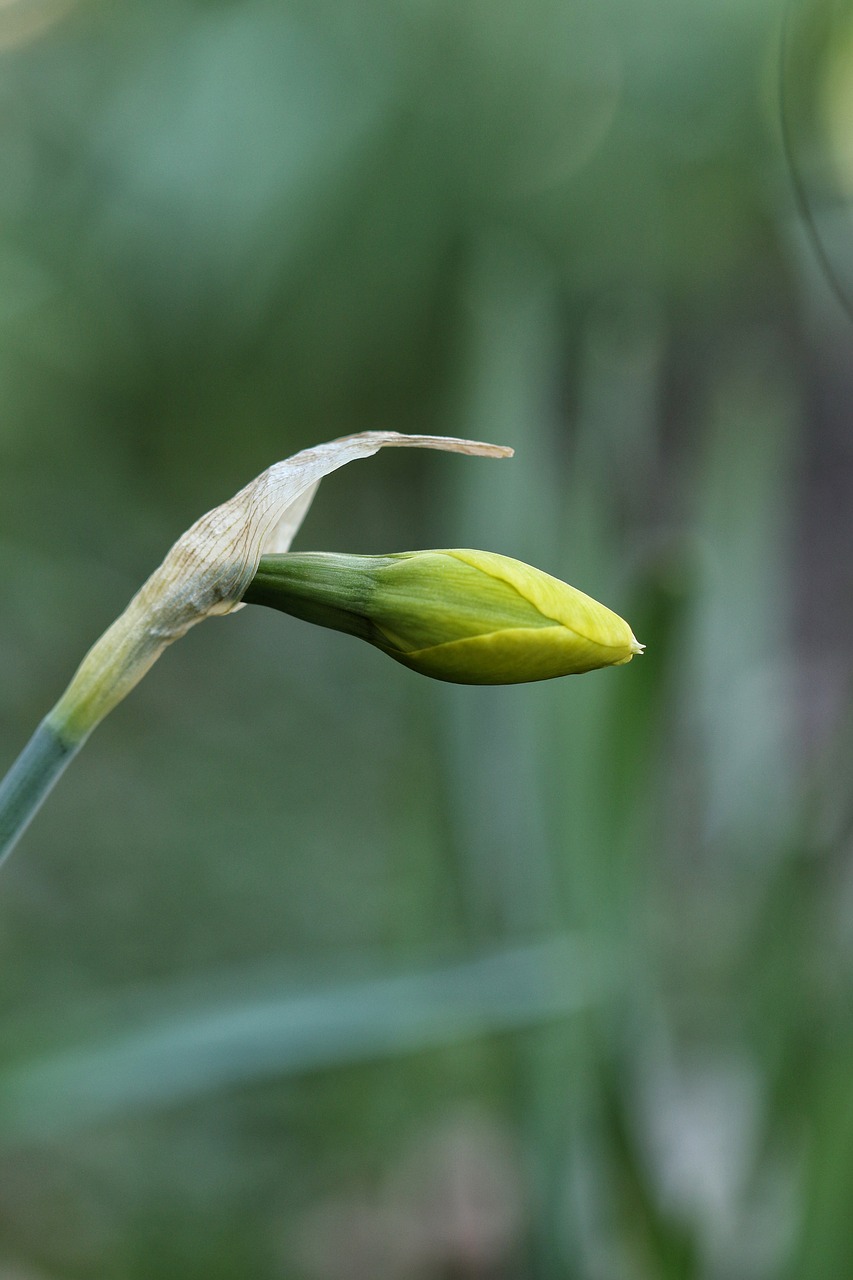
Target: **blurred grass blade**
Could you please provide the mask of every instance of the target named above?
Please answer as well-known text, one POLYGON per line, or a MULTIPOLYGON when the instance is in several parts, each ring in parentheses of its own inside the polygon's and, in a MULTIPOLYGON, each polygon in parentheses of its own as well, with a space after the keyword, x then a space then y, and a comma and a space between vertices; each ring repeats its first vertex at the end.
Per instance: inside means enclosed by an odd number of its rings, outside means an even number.
POLYGON ((332 1067, 438 1046, 485 1034, 521 1029, 582 1010, 603 996, 612 978, 603 958, 584 941, 560 935, 542 944, 497 952, 450 967, 331 986, 328 990, 244 1000, 202 1011, 194 1003, 184 1016, 173 1014, 99 1044, 66 1049, 11 1070, 0 1081, 0 1133, 7 1141, 48 1138, 145 1108, 176 1105, 217 1090, 284 1075, 332 1067))

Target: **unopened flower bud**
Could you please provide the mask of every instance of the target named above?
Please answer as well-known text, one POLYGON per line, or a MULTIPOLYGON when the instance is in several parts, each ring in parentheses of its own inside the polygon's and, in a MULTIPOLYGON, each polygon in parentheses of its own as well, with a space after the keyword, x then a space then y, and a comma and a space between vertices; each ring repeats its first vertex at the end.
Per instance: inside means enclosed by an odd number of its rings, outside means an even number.
POLYGON ((362 556, 316 553, 264 556, 243 601, 267 605, 312 622, 361 637, 411 669, 444 681, 471 684, 504 684, 540 680, 626 663, 643 650, 625 621, 589 596, 541 571, 499 554, 472 550, 432 550, 381 556, 362 556))

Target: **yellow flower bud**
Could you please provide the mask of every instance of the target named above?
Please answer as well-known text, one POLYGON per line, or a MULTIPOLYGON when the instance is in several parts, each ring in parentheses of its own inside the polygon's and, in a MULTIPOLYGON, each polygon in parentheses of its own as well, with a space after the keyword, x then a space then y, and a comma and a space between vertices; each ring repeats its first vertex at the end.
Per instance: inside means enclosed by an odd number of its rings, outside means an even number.
POLYGON ((243 600, 279 609, 312 622, 360 636, 409 668, 437 679, 466 684, 504 684, 546 679, 626 663, 643 650, 625 621, 587 595, 549 575, 511 558, 475 550, 433 550, 374 557, 315 553, 264 557, 243 600))

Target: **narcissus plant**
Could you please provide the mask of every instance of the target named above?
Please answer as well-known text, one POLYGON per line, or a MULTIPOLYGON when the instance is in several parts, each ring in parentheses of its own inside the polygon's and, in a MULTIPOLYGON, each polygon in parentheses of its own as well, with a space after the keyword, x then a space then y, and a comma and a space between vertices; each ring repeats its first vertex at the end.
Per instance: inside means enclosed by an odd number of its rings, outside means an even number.
POLYGON ((265 556, 243 599, 247 602, 267 605, 321 625, 359 636, 411 669, 436 679, 465 684, 506 684, 542 680, 626 663, 643 649, 624 620, 582 592, 517 560, 480 550, 425 550, 378 557, 314 553, 265 556))
POLYGON ((322 478, 343 465, 389 446, 432 448, 491 458, 511 457, 511 449, 470 440, 370 431, 323 444, 273 465, 228 501, 199 518, 178 541, 117 620, 89 651, 62 697, 37 730, 0 785, 0 861, 10 851, 55 781, 101 719, 129 693, 168 645, 209 616, 229 614, 248 604, 263 604, 365 639, 414 671, 442 680, 474 684, 500 684, 545 679, 628 662, 642 650, 625 621, 581 592, 518 561, 483 551, 441 550, 372 557, 324 554, 287 554, 322 478))

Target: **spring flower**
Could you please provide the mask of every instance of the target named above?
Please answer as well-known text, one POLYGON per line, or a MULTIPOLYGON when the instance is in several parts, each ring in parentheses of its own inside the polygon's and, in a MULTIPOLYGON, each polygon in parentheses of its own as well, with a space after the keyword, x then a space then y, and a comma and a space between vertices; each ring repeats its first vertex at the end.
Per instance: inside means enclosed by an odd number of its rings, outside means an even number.
POLYGON ((488 552, 468 550, 433 550, 382 556, 355 556, 315 553, 263 557, 244 601, 267 605, 322 625, 361 637, 416 672, 453 683, 500 684, 540 680, 629 662, 642 648, 623 619, 577 589, 516 560, 488 552))
POLYGON ((364 557, 287 554, 322 478, 351 461, 371 456, 384 446, 431 448, 494 458, 510 457, 513 450, 472 440, 369 431, 320 445, 271 466, 232 498, 200 518, 182 535, 120 616, 88 652, 61 699, 43 721, 0 785, 0 862, 9 853, 58 777, 102 718, 128 694, 167 647, 207 617, 232 613, 247 603, 264 603, 363 637, 415 671, 444 680, 485 684, 535 680, 627 662, 642 649, 623 620, 580 592, 518 562, 484 552, 453 550, 364 557))

